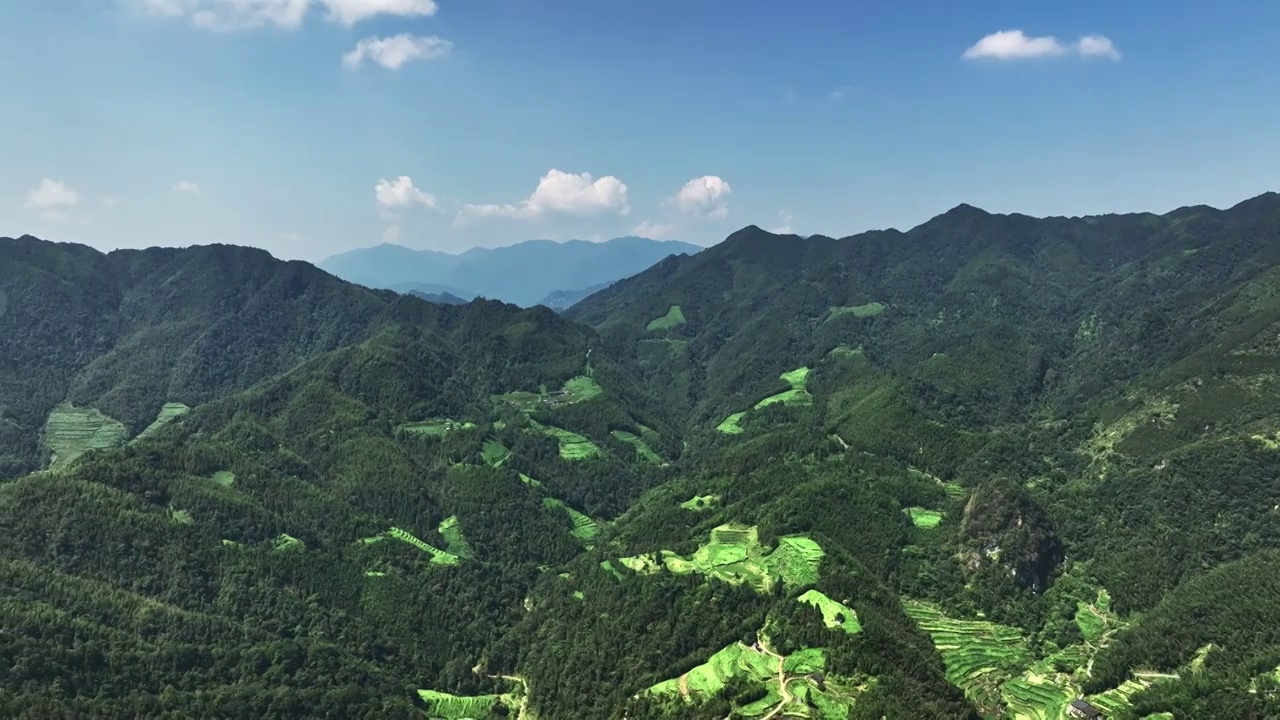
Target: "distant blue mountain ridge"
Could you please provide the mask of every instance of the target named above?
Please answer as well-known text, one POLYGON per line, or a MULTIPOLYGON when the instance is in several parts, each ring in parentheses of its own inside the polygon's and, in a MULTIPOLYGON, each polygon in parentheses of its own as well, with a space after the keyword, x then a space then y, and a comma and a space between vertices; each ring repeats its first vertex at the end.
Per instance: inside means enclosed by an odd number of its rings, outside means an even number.
POLYGON ((346 280, 369 287, 423 295, 450 295, 467 301, 479 296, 525 306, 545 304, 559 311, 616 281, 637 274, 669 256, 698 253, 703 247, 679 241, 662 241, 630 236, 601 242, 532 240, 497 248, 474 248, 458 254, 414 249, 394 244, 383 244, 333 255, 318 264, 322 269, 346 280))

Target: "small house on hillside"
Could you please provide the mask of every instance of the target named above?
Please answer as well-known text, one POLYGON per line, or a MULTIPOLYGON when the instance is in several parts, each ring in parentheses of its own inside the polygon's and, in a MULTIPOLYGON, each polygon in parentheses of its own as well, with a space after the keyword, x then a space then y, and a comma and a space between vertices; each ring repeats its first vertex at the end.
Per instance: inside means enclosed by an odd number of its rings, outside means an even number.
POLYGON ((1102 711, 1083 699, 1072 701, 1068 707, 1068 712, 1070 716, 1087 720, 1101 720, 1105 717, 1102 711))

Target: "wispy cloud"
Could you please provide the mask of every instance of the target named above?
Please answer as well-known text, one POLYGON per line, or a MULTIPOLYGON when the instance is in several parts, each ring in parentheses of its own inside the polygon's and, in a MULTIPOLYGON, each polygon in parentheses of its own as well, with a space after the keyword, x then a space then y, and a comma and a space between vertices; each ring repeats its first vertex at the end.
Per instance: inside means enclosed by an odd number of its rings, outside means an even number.
POLYGON ((387 69, 396 70, 408 62, 415 60, 428 60, 444 57, 452 53, 453 42, 434 36, 416 36, 409 33, 402 33, 397 35, 383 38, 371 37, 360 39, 354 49, 342 56, 343 65, 349 69, 359 68, 367 59, 387 69))
POLYGON ((200 194, 201 190, 198 184, 185 180, 181 180, 172 186, 172 192, 195 195, 200 194))
POLYGON ((122 0, 147 14, 162 17, 188 20, 193 26, 220 31, 231 31, 251 29, 269 25, 290 29, 299 27, 312 10, 323 10, 326 18, 331 22, 349 27, 359 22, 381 15, 407 18, 431 16, 438 11, 436 0, 122 0))

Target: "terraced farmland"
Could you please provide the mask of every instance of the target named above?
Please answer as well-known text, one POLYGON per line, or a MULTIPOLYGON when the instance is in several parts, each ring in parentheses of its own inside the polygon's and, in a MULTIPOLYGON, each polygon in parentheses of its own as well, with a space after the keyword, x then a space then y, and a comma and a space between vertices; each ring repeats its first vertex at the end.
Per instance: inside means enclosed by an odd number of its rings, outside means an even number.
POLYGON ((808 591, 797 598, 799 602, 811 605, 818 609, 822 614, 824 623, 828 628, 839 628, 850 634, 856 634, 862 630, 855 611, 844 604, 834 600, 818 590, 814 589, 808 591))
POLYGON ((131 442, 136 442, 145 438, 157 432, 162 428, 174 420, 190 412, 191 408, 185 404, 179 403, 165 403, 154 421, 135 437, 131 442))
POLYGON ((427 708, 426 717, 444 720, 484 720, 494 716, 494 711, 500 706, 506 707, 502 695, 458 696, 432 690, 418 690, 419 696, 427 708))
POLYGON ((686 323, 686 319, 680 306, 678 305, 672 305, 664 316, 655 319, 649 322, 647 326, 647 331, 662 331, 672 329, 686 323))
POLYGON ((903 601, 906 612, 933 640, 946 665, 948 680, 962 689, 969 698, 983 710, 998 708, 1001 703, 1000 685, 1021 673, 1034 659, 1021 632, 1017 629, 984 621, 951 619, 934 607, 918 601, 908 599, 903 601))
POLYGON ((457 516, 451 516, 441 522, 438 528, 438 532, 446 540, 448 552, 462 558, 469 558, 473 556, 472 550, 462 533, 457 516))
POLYGON ((531 420, 531 425, 538 431, 556 438, 559 443, 559 453, 563 459, 573 461, 587 459, 602 454, 602 450, 590 440, 584 436, 562 428, 542 424, 531 420))
POLYGON ((903 509, 916 527, 928 529, 936 527, 942 520, 944 513, 920 507, 911 507, 903 509))
MULTIPOLYGON (((386 532, 387 536, 399 540, 415 547, 431 555, 433 564, 446 565, 456 565, 460 562, 458 556, 431 546, 407 531, 393 526, 386 532)), ((365 543, 370 541, 366 538, 365 543)))
POLYGON ((698 573, 731 584, 748 584, 760 592, 768 592, 780 581, 789 588, 817 582, 820 564, 825 554, 817 543, 806 537, 796 536, 780 538, 776 549, 768 552, 759 542, 757 528, 728 524, 712 529, 709 541, 687 558, 668 550, 620 559, 621 563, 634 571, 649 574, 663 570, 678 574, 698 573))
MULTIPOLYGON (((790 389, 765 398, 754 405, 753 409, 760 409, 776 404, 803 406, 811 404, 812 397, 807 390, 807 379, 811 369, 805 366, 782 374, 779 378, 790 385, 790 389)), ((717 426, 717 431, 728 434, 741 434, 744 430, 740 424, 746 413, 745 411, 732 414, 717 426)))
POLYGON ((53 452, 49 469, 56 470, 64 467, 86 452, 118 446, 124 442, 127 432, 123 424, 92 408, 79 408, 67 403, 58 406, 50 414, 45 429, 45 445, 53 452))
POLYGON ((485 441, 482 447, 481 455, 484 462, 494 467, 498 467, 511 456, 510 450, 497 440, 490 439, 485 441))
POLYGON ((728 434, 740 434, 744 432, 744 428, 741 427, 740 422, 746 414, 745 412, 739 412, 730 415, 717 426, 717 431, 728 434))
POLYGON ((579 539, 586 541, 594 538, 600 533, 599 525, 593 519, 569 506, 559 499, 553 498, 544 498, 542 504, 546 507, 563 511, 568 515, 573 524, 572 534, 579 539))
POLYGON ((440 437, 454 431, 472 429, 478 427, 475 423, 467 421, 457 421, 446 418, 435 418, 422 421, 403 424, 396 428, 397 432, 409 433, 434 437, 440 437))
POLYGON ((638 456, 648 462, 659 465, 665 464, 663 459, 640 437, 628 432, 615 430, 611 432, 612 436, 621 441, 631 445, 635 448, 638 456))

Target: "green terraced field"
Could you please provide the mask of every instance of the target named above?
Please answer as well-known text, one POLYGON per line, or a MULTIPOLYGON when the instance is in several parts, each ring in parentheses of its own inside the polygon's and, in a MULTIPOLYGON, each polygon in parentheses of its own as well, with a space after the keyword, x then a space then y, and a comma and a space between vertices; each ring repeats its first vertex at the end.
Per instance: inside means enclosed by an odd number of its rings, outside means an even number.
POLYGON ((697 573, 731 584, 747 584, 760 592, 768 592, 780 581, 789 588, 817 582, 820 564, 825 553, 817 543, 806 537, 795 536, 780 538, 776 549, 768 551, 759 543, 757 527, 728 524, 712 529, 709 541, 687 559, 669 550, 621 559, 622 564, 636 572, 651 573, 664 569, 675 574, 697 573))
POLYGON ((862 630, 855 611, 844 604, 833 600, 816 589, 807 591, 796 599, 800 602, 811 605, 818 609, 822 613, 824 624, 829 628, 839 628, 850 634, 856 634, 862 630))
POLYGON ((828 322, 842 316, 849 315, 860 318, 871 317, 881 314, 886 308, 884 304, 876 302, 866 304, 857 306, 832 306, 829 310, 824 322, 828 322))
POLYGON ((604 389, 591 377, 584 375, 567 380, 561 390, 566 399, 562 401, 568 404, 590 400, 602 394, 604 389))
POLYGON ((590 517, 570 507, 562 501, 554 498, 544 498, 543 503, 545 507, 563 511, 569 516, 573 524, 572 534, 580 540, 591 540, 599 534, 599 525, 590 517))
POLYGON ((940 511, 929 510, 921 507, 910 507, 903 510, 908 515, 915 526, 921 528, 934 528, 940 523, 944 514, 940 511))
POLYGON ((457 516, 451 516, 441 522, 437 530, 446 541, 448 552, 462 558, 473 558, 473 552, 462 533, 457 516))
POLYGON ((485 441, 482 448, 482 458, 484 462, 494 467, 498 467, 511 456, 510 450, 497 440, 490 439, 485 441))
POLYGON ((459 556, 436 548, 426 543, 410 533, 397 527, 392 527, 387 532, 387 536, 400 540, 421 550, 432 556, 431 563, 442 565, 457 565, 459 561, 459 556))
POLYGON ((741 434, 745 429, 741 427, 740 422, 746 414, 745 412, 738 412, 729 416, 717 426, 717 431, 728 434, 741 434))
POLYGON ((282 551, 286 551, 305 550, 305 543, 299 539, 287 534, 281 534, 275 540, 273 544, 275 550, 282 551))
POLYGON ((1021 632, 1017 629, 984 621, 951 619, 935 608, 925 603, 904 599, 904 608, 921 629, 929 634, 945 663, 948 680, 962 689, 983 710, 995 708, 1001 704, 1000 685, 1020 673, 1032 663, 1033 657, 1021 632))
POLYGON ((426 716, 433 719, 450 720, 486 720, 494 716, 494 712, 500 705, 504 705, 503 696, 495 695, 467 696, 457 696, 432 690, 418 690, 419 697, 427 707, 426 716))
POLYGON ((53 470, 61 469, 88 451, 119 446, 124 442, 127 432, 123 424, 92 408, 78 408, 71 404, 65 403, 55 408, 50 414, 45 428, 44 443, 53 452, 49 468, 53 470))
POLYGON ((628 432, 627 431, 611 431, 612 436, 623 442, 627 443, 633 446, 640 457, 645 460, 651 463, 660 465, 664 463, 663 459, 640 437, 628 432))
POLYGON ((1001 686, 1001 697, 1013 718, 1032 720, 1058 720, 1066 717, 1066 706, 1078 697, 1078 689, 1066 682, 1054 682, 1053 678, 1038 678, 1036 683, 1023 678, 1016 678, 1008 681, 1001 686))
POLYGON ((719 495, 707 495, 703 496, 696 496, 686 501, 680 503, 680 507, 687 510, 696 511, 702 511, 710 509, 717 505, 720 499, 719 495))
POLYGON ((565 429, 548 425, 544 425, 532 420, 530 425, 540 432, 556 438, 559 443, 559 453, 563 459, 573 461, 587 459, 602 454, 602 450, 586 437, 565 429))
POLYGON ((686 319, 680 306, 678 305, 672 305, 666 314, 662 317, 655 319, 648 323, 647 330, 652 331, 658 331, 669 330, 685 323, 686 319))
POLYGON ((541 482, 522 473, 519 473, 519 477, 522 482, 530 487, 537 488, 543 487, 541 482))
POLYGON ((467 421, 457 421, 445 418, 435 418, 422 421, 403 424, 396 428, 397 432, 409 433, 434 437, 440 437, 457 430, 473 429, 477 427, 475 423, 467 421))
POLYGON ((807 405, 813 400, 807 389, 807 379, 811 368, 803 367, 783 374, 779 378, 791 386, 791 389, 764 399, 755 405, 753 409, 760 409, 775 404, 807 405))
POLYGON ((145 438, 157 432, 162 428, 174 420, 190 412, 191 408, 184 404, 180 403, 165 403, 162 407, 156 419, 133 439, 131 442, 136 442, 145 438))

